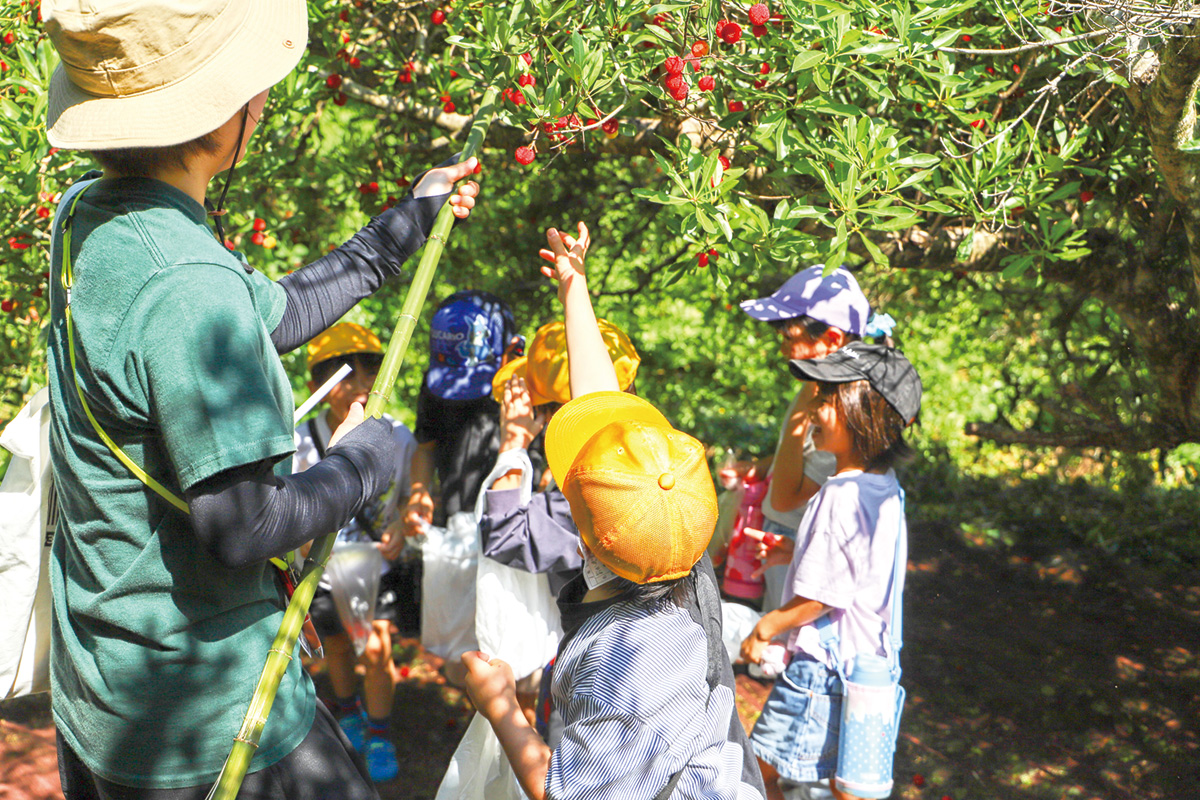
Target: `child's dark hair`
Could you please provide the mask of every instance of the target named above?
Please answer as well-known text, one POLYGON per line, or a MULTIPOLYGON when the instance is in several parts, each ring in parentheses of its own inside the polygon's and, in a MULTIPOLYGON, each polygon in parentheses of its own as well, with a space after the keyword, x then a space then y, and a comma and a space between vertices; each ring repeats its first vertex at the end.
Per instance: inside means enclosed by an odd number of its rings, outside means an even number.
MULTIPOLYGON (((791 338, 797 338, 801 333, 813 342, 817 341, 833 326, 806 315, 780 320, 773 320, 769 324, 777 330, 782 331, 791 338)), ((844 331, 844 342, 859 341, 860 337, 856 334, 844 331)))
POLYGON ((323 384, 344 364, 349 364, 353 367, 359 366, 355 362, 361 359, 360 363, 378 368, 382 363, 384 355, 376 353, 352 353, 327 359, 314 364, 311 368, 311 377, 315 384, 319 385, 323 384))
POLYGON ((127 177, 152 177, 165 168, 175 167, 186 168, 190 159, 195 156, 205 154, 211 155, 217 152, 221 144, 219 135, 215 130, 197 138, 183 143, 161 147, 141 147, 98 150, 90 152, 94 159, 106 169, 113 170, 127 177))
POLYGON ((832 402, 836 412, 849 431, 855 452, 864 462, 867 470, 886 469, 911 458, 913 451, 902 436, 907 423, 883 396, 872 388, 866 379, 843 383, 818 383, 819 396, 832 402))
POLYGON ((614 584, 621 599, 640 604, 653 603, 664 600, 669 600, 676 605, 682 607, 685 602, 685 582, 689 579, 690 575, 672 580, 652 582, 639 584, 619 576, 615 579, 614 584))

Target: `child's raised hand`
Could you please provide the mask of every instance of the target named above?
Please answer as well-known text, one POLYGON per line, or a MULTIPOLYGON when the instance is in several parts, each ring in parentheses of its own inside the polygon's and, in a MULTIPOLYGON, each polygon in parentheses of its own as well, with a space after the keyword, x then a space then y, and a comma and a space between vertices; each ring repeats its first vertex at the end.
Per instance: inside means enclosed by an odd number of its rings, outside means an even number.
POLYGON ((519 376, 514 376, 505 385, 501 407, 501 426, 505 444, 511 445, 500 449, 527 448, 544 426, 544 419, 536 414, 525 380, 519 376))
POLYGON ((465 679, 467 691, 473 703, 481 714, 490 721, 501 717, 517 704, 514 675, 510 666, 502 660, 478 651, 469 651, 462 654, 461 659, 467 671, 465 679))
POLYGON ((578 223, 578 238, 551 228, 546 233, 549 248, 540 250, 539 255, 554 266, 543 265, 541 270, 544 275, 558 282, 560 301, 564 292, 575 279, 583 279, 585 275, 584 258, 590 244, 590 234, 586 225, 582 221, 578 223))

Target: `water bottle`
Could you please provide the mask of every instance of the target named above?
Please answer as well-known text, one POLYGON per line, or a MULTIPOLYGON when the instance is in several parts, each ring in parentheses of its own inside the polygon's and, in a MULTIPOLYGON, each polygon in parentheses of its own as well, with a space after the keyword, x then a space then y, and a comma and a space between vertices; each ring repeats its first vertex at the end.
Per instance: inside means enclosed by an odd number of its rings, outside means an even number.
POLYGON ((898 718, 896 711, 898 686, 893 682, 888 660, 866 652, 855 657, 851 672, 847 675, 844 687, 836 782, 839 789, 863 798, 887 798, 892 792, 892 767, 898 718))
POLYGON ((753 600, 761 598, 764 590, 764 582, 761 575, 754 577, 753 573, 762 565, 758 558, 759 542, 744 534, 745 527, 761 529, 764 520, 761 507, 770 483, 765 480, 746 480, 744 484, 744 492, 730 541, 724 570, 723 591, 730 596, 753 600))

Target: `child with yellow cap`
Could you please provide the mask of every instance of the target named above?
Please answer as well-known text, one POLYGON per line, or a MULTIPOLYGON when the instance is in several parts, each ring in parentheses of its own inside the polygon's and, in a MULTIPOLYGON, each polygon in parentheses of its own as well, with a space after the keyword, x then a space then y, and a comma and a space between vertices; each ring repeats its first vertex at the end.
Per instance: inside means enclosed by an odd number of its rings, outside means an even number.
MULTIPOLYGON (((384 420, 391 425, 396 453, 392 492, 360 510, 338 534, 338 541, 374 541, 384 557, 384 569, 372 632, 361 656, 356 656, 352 642, 340 620, 332 597, 329 573, 324 576, 311 604, 311 616, 324 645, 326 669, 334 694, 333 712, 352 747, 362 755, 373 782, 393 780, 400 772, 394 746, 387 736, 395 689, 389 617, 393 613, 414 618, 413 571, 397 561, 406 540, 400 531, 398 498, 408 498, 410 464, 417 445, 414 435, 405 425, 384 414, 384 420), (363 685, 365 712, 358 693, 356 663, 364 666, 363 685)), ((311 391, 328 381, 344 364, 351 367, 350 373, 336 384, 325 397, 326 409, 296 427, 293 472, 300 473, 322 461, 332 436, 356 404, 365 404, 386 351, 376 334, 353 322, 337 323, 312 340, 306 349, 311 391)))
POLYGON ((470 697, 493 728, 522 787, 530 798, 637 798, 696 797, 759 798, 765 791, 736 712, 731 669, 721 641, 719 599, 705 551, 716 518, 716 496, 702 443, 674 428, 650 403, 622 391, 592 308, 582 261, 590 239, 581 222, 578 239, 550 229, 542 256, 555 264, 542 270, 556 281, 564 307, 571 401, 557 411, 546 432, 547 461, 560 482, 582 540, 583 570, 558 596, 564 631, 552 677, 551 693, 565 727, 550 745, 532 727, 518 705, 512 672, 507 663, 475 651, 463 655, 470 697))

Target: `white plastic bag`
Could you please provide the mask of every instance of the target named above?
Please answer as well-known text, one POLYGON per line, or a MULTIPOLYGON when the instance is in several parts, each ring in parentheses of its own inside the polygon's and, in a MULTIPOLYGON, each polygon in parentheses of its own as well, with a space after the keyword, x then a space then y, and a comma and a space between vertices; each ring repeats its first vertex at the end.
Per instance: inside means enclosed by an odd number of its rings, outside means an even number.
POLYGON ((11 452, 12 456, 0 487, 0 595, 3 599, 4 612, 0 614, 0 700, 48 690, 51 601, 48 572, 51 542, 57 517, 49 456, 50 405, 48 388, 37 392, 0 434, 0 445, 11 452))
MULTIPOLYGON (((509 664, 518 681, 542 669, 556 654, 562 631, 559 611, 546 574, 532 573, 502 564, 490 558, 479 557, 475 625, 478 649, 509 664)), ((520 496, 523 505, 528 505, 532 495, 532 466, 524 449, 502 452, 496 465, 482 485, 489 488, 496 479, 515 469, 522 469, 520 496)), ((486 497, 486 488, 481 491, 476 503, 476 519, 481 518, 486 497)))
POLYGON ((374 543, 362 542, 350 542, 336 545, 325 569, 330 578, 330 591, 341 622, 352 640, 356 655, 361 656, 366 647, 372 630, 383 564, 382 555, 374 543))
POLYGON ((423 565, 421 615, 421 643, 425 649, 448 661, 457 661, 463 652, 479 649, 475 637, 476 583, 479 554, 478 526, 474 513, 463 511, 450 516, 446 528, 430 527, 426 529, 422 552, 423 565))
POLYGON ((722 636, 723 642, 732 663, 740 660, 741 644, 752 631, 762 615, 753 609, 743 604, 721 601, 722 615, 722 636))
POLYGON ((434 800, 526 800, 527 796, 520 787, 499 742, 486 719, 476 712, 455 752, 434 800))

